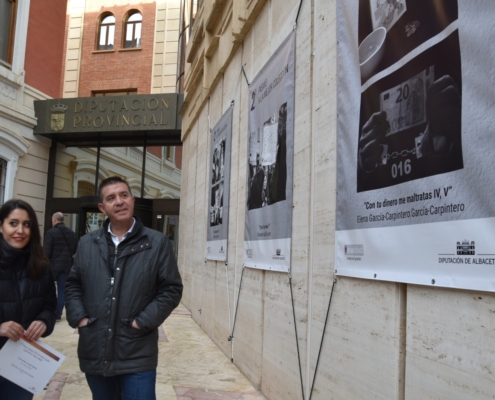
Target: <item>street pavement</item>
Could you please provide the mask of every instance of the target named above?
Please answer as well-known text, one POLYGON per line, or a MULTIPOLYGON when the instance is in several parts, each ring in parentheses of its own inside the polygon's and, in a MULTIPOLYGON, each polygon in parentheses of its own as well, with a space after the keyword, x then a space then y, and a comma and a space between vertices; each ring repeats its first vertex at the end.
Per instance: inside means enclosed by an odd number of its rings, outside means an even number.
MULTIPOLYGON (((181 304, 160 328, 159 349, 159 364, 157 370, 157 400, 223 400, 227 399, 248 400, 263 400, 264 398, 250 383, 193 320, 190 312, 181 304)), ((65 360, 42 394, 35 396, 33 400, 91 400, 92 397, 84 375, 80 370, 77 355, 77 346, 78 336, 77 331, 70 327, 63 315, 62 321, 57 322, 54 333, 43 341, 66 356, 65 360)))

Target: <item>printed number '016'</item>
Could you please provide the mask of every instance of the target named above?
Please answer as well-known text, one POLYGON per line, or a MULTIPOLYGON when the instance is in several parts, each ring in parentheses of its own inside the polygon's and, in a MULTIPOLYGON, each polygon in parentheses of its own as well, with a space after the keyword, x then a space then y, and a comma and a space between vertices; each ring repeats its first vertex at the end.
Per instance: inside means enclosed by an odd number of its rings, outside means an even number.
POLYGON ((397 178, 398 176, 402 176, 405 174, 410 174, 412 169, 411 164, 411 160, 407 159, 403 162, 401 161, 397 164, 393 164, 391 168, 392 178, 397 178))

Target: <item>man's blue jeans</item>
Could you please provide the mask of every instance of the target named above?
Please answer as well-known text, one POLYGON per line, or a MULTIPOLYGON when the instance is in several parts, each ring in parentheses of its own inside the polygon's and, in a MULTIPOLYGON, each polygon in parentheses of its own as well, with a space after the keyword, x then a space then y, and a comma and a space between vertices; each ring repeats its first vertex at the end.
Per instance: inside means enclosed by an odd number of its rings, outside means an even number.
POLYGON ((4 378, 0 375, 0 400, 32 400, 34 395, 19 386, 4 378))
POLYGON ((93 395, 93 400, 156 400, 156 393, 155 389, 156 381, 156 370, 151 370, 147 371, 109 377, 90 375, 86 374, 86 378, 93 395))
POLYGON ((61 271, 52 271, 52 275, 57 284, 57 302, 56 319, 61 319, 62 314, 64 306, 65 298, 65 284, 69 274, 69 271, 59 270, 61 271))

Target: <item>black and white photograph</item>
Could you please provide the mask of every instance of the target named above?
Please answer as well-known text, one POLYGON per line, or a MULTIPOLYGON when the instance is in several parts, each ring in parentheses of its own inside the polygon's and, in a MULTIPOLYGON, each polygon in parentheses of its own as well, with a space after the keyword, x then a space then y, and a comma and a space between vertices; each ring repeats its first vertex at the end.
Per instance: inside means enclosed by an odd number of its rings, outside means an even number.
POLYGON ((367 88, 361 95, 360 127, 358 147, 357 190, 359 192, 390 186, 416 179, 457 170, 463 168, 461 125, 462 95, 462 82, 460 48, 458 31, 454 31, 450 36, 413 59, 401 68, 367 88))
POLYGON ((407 5, 405 0, 370 0, 371 16, 373 26, 373 30, 379 27, 383 27, 390 31, 393 26, 407 10, 407 5))
POLYGON ((223 197, 223 189, 224 185, 223 182, 220 182, 212 187, 210 209, 210 227, 216 226, 222 223, 223 197))
POLYGON ((424 43, 442 31, 458 18, 458 7, 457 0, 359 0, 359 22, 358 37, 360 70, 363 83, 374 75, 387 68, 424 43))
POLYGON ((215 148, 213 153, 212 174, 212 184, 215 184, 223 180, 224 176, 225 154, 225 139, 219 141, 219 143, 215 145, 215 148))
POLYGON ((262 128, 257 130, 255 134, 249 136, 249 141, 250 156, 249 159, 249 179, 247 205, 248 210, 265 207, 286 199, 287 163, 286 129, 287 115, 287 103, 283 103, 280 107, 279 111, 273 115, 270 119, 265 122, 262 128))
POLYGON ((227 256, 228 218, 230 178, 230 166, 233 106, 229 106, 227 110, 220 118, 209 134, 211 138, 209 164, 209 203, 207 221, 207 259, 225 261, 227 256))

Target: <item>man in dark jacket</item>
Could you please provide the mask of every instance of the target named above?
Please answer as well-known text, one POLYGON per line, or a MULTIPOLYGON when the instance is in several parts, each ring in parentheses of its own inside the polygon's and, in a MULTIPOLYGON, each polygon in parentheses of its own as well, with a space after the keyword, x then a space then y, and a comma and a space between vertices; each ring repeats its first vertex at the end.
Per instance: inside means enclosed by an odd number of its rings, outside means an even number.
POLYGON ((60 212, 55 212, 52 217, 52 228, 48 230, 45 236, 43 245, 45 253, 51 262, 49 267, 53 277, 57 284, 57 304, 56 319, 61 320, 65 300, 64 291, 66 280, 73 262, 73 255, 75 252, 77 244, 77 239, 75 233, 64 224, 64 215, 60 212))
POLYGON ((78 353, 81 369, 85 374, 94 399, 118 399, 127 398, 147 400, 156 399, 155 388, 158 357, 158 328, 180 302, 182 291, 182 284, 170 241, 162 233, 144 227, 138 217, 133 217, 134 201, 129 185, 121 177, 111 177, 102 181, 99 188, 100 210, 108 217, 101 229, 81 237, 73 266, 66 284, 66 305, 68 322, 73 327, 78 327, 79 337, 78 353))

